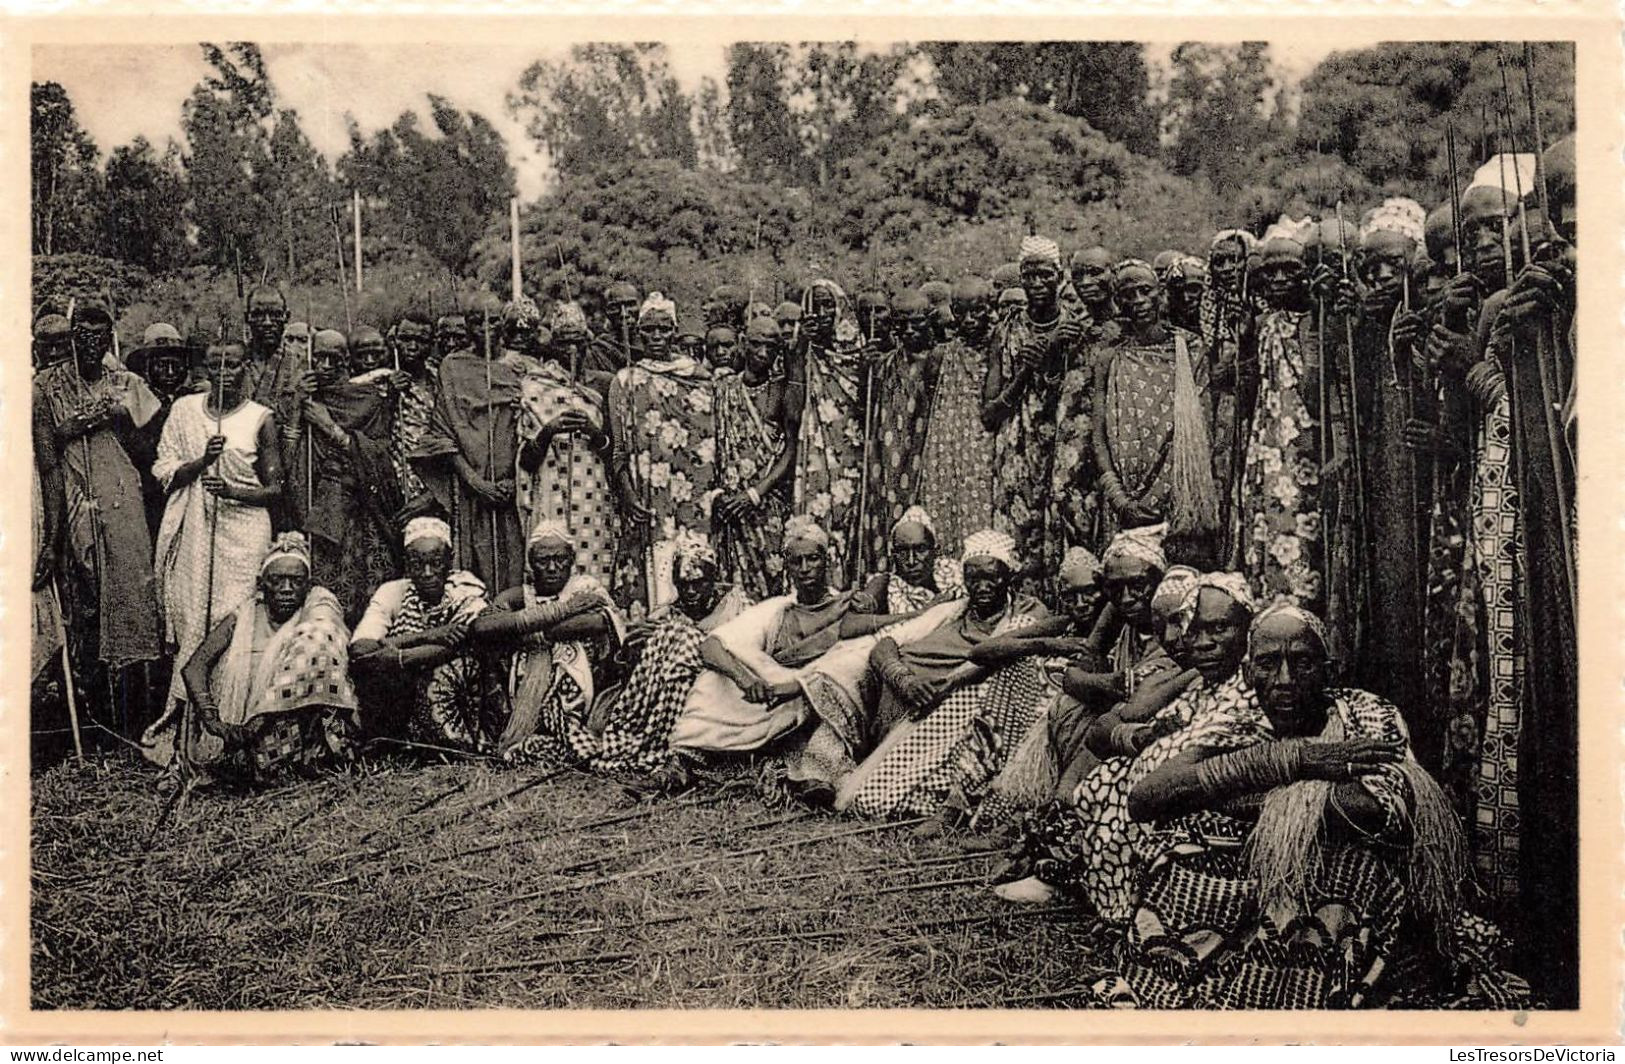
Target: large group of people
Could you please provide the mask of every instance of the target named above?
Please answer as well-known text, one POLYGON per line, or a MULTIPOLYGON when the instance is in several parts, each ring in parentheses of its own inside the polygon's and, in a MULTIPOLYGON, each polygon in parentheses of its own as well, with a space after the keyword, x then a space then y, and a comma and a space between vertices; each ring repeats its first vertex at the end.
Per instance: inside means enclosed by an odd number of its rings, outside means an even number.
POLYGON ((35 677, 68 661, 82 699, 178 780, 248 782, 342 765, 374 741, 428 757, 458 752, 594 773, 657 797, 739 770, 789 798, 849 816, 903 819, 1012 850, 996 892, 1012 904, 1070 899, 1121 931, 1110 1000, 1156 1007, 1335 1007, 1573 1001, 1577 945, 1573 146, 1568 138, 1544 153, 1538 198, 1523 159, 1497 159, 1433 211, 1410 199, 1215 235, 1207 248, 1138 258, 1028 235, 1014 261, 951 280, 856 294, 820 277, 776 307, 731 284, 715 288, 696 313, 620 280, 582 300, 406 316, 343 332, 293 320, 273 285, 246 294, 243 341, 192 346, 161 322, 123 353, 111 309, 88 297, 34 322, 35 677))

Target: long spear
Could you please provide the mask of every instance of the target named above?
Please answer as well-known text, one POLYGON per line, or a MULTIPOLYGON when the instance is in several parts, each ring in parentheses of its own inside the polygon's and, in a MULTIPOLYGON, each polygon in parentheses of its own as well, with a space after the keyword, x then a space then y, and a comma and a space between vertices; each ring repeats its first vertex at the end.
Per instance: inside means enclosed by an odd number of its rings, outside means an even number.
MULTIPOLYGON (((1548 353, 1537 349, 1535 360, 1541 396, 1541 418, 1546 434, 1562 531, 1559 537, 1564 555, 1567 595, 1572 615, 1578 617, 1572 538, 1567 528, 1571 505, 1561 459, 1563 440, 1555 421, 1557 387, 1548 353)), ((1525 265, 1532 261, 1531 248, 1521 175, 1515 163, 1514 180, 1519 202, 1518 214, 1525 265)), ((1513 136, 1513 114, 1503 46, 1497 43, 1497 53, 1502 83, 1502 99, 1509 147, 1513 136)), ((1526 66, 1526 86, 1530 94, 1531 114, 1535 115, 1532 82, 1526 66)), ((1554 352, 1556 337, 1548 335, 1547 341, 1554 352)), ((1508 361, 1516 369, 1517 359, 1515 351, 1508 361)), ((1505 195, 1503 155, 1503 200, 1505 195)), ((1508 286, 1513 282, 1509 269, 1508 286)), ((1540 159, 1537 142, 1536 161, 1540 159)))
POLYGON ((346 333, 352 332, 354 327, 346 280, 347 273, 337 206, 330 203, 330 218, 337 258, 337 278, 346 320, 346 333))
MULTIPOLYGON (((489 308, 482 308, 483 341, 487 412, 487 435, 488 449, 486 454, 485 473, 488 480, 494 480, 495 434, 495 423, 496 407, 492 400, 492 382, 491 365, 492 353, 489 308)), ((493 586, 497 585, 499 578, 499 560, 500 552, 498 526, 498 507, 494 503, 491 508, 491 528, 492 542, 491 571, 488 578, 493 586)))
POLYGON ((511 300, 517 303, 522 294, 522 270, 520 240, 519 205, 518 197, 511 197, 509 206, 510 224, 510 259, 511 281, 511 300))
POLYGON ((353 241, 356 291, 359 297, 363 290, 362 216, 361 201, 359 189, 353 189, 353 241))

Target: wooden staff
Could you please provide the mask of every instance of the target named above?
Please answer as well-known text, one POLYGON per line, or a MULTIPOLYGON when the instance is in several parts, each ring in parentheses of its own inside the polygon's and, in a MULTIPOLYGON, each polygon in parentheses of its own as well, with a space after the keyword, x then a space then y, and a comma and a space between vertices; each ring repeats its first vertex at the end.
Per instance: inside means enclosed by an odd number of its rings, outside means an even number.
MULTIPOLYGON (((491 366, 492 354, 489 309, 482 309, 482 318, 487 414, 487 439, 488 447, 485 465, 485 474, 488 481, 494 482, 495 415, 496 407, 493 401, 491 366)), ((497 504, 493 503, 491 510, 491 529, 492 543, 491 572, 488 578, 492 586, 497 586, 500 551, 497 504)))
POLYGON ((1453 122, 1447 115, 1446 120, 1446 148, 1450 187, 1450 201, 1452 213, 1452 235, 1457 256, 1456 275, 1460 276, 1465 270, 1464 243, 1461 216, 1461 196, 1456 148, 1455 130, 1453 122))
POLYGON ((62 619, 63 599, 56 579, 53 575, 50 590, 56 606, 55 626, 57 636, 61 645, 61 663, 64 674, 66 696, 76 760, 83 762, 84 756, 80 723, 77 708, 77 698, 75 690, 75 682, 67 633, 62 619))
MULTIPOLYGON (((1548 353, 1556 351, 1556 336, 1548 334, 1548 351, 1537 350, 1535 360, 1541 397, 1542 423, 1546 433, 1553 478, 1553 486, 1560 518, 1561 541, 1567 578, 1566 587, 1571 613, 1577 618, 1576 571, 1572 540, 1568 527, 1571 504, 1561 459, 1565 442, 1556 422, 1556 396, 1560 395, 1548 353)), ((1514 162, 1514 181, 1518 196, 1521 243, 1525 266, 1533 261, 1520 171, 1514 162)), ((1503 46, 1496 44, 1502 84, 1502 100, 1509 147, 1513 136, 1513 114, 1503 46)), ((1525 76, 1532 117, 1536 115, 1532 78, 1526 65, 1525 76)), ((1517 359, 1515 351, 1508 361, 1516 371, 1517 359)), ((1535 159, 1539 165, 1541 149, 1537 139, 1535 159)), ((1526 62, 1532 55, 1532 49, 1526 44, 1526 62)), ((1508 270, 1508 286, 1512 284, 1512 273, 1508 270)), ((1505 197, 1503 155, 1503 202, 1505 197)), ((1542 202, 1543 212, 1548 204, 1542 202)))
POLYGON ((337 205, 330 205, 330 219, 337 257, 337 272, 338 286, 343 304, 346 322, 346 333, 353 331, 354 325, 346 282, 346 268, 337 205))
POLYGON ((522 272, 520 237, 519 204, 517 197, 511 197, 509 206, 510 240, 511 300, 516 303, 522 296, 522 272))
POLYGON ((358 188, 353 190, 352 204, 353 208, 353 235, 355 286, 359 297, 363 290, 362 218, 360 193, 358 188))

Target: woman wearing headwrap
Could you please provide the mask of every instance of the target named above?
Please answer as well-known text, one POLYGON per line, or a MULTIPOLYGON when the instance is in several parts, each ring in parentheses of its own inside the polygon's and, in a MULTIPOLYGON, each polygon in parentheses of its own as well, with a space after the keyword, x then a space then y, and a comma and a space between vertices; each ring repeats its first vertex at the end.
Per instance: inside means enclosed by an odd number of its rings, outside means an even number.
POLYGON ((1073 308, 1058 298, 1062 272, 1058 245, 1046 238, 1031 235, 1021 242, 1020 281, 1026 296, 1026 309, 1010 316, 997 331, 982 399, 982 424, 995 435, 993 453, 994 485, 994 526, 1011 534, 1026 565, 1021 585, 1032 593, 1041 588, 1045 572, 1052 572, 1067 539, 1062 530, 1047 529, 1053 485, 1057 406, 1068 374, 1081 367, 1079 346, 1086 325, 1073 308))
POLYGON ((358 621, 374 588, 399 573, 399 551, 395 521, 403 503, 390 459, 390 406, 388 390, 376 383, 360 384, 350 379, 348 342, 337 330, 320 330, 312 340, 309 372, 298 381, 299 419, 284 435, 288 482, 283 496, 293 522, 310 537, 314 581, 340 599, 347 625, 358 621))
POLYGON ((958 562, 938 554, 938 538, 933 518, 922 507, 912 506, 894 523, 888 536, 887 569, 864 582, 862 593, 875 612, 898 614, 917 612, 946 598, 963 594, 958 562))
POLYGON ((619 601, 638 603, 644 611, 664 597, 657 583, 660 571, 669 571, 672 547, 680 529, 708 532, 709 514, 704 495, 712 479, 715 456, 714 401, 710 377, 705 367, 674 348, 678 314, 674 303, 655 291, 642 303, 637 322, 642 355, 635 364, 617 373, 609 393, 609 414, 613 441, 613 481, 620 500, 622 522, 615 576, 615 592, 619 601))
POLYGON ((1025 826, 1021 856, 1013 865, 1013 874, 1028 873, 997 888, 1000 896, 1012 901, 1041 903, 1062 889, 1087 904, 1106 922, 1121 923, 1131 913, 1138 870, 1136 845, 1143 830, 1129 816, 1129 797, 1135 784, 1186 747, 1187 739, 1202 721, 1214 715, 1256 707, 1256 698, 1240 670, 1254 606, 1244 578, 1235 573, 1209 573, 1190 583, 1179 606, 1180 633, 1175 652, 1181 656, 1174 668, 1196 670, 1199 676, 1145 722, 1124 722, 1113 729, 1124 734, 1101 752, 1112 753, 1082 779, 1067 805, 1049 806, 1034 813, 1025 826))
POLYGON ((840 771, 841 742, 851 740, 852 725, 847 720, 824 721, 819 714, 824 702, 803 697, 802 681, 810 667, 842 640, 868 635, 902 618, 862 613, 858 595, 831 590, 828 579, 830 536, 808 518, 796 517, 787 522, 783 549, 794 592, 762 601, 714 630, 701 645, 701 654, 708 668, 696 681, 670 737, 671 748, 695 760, 709 753, 737 754, 780 749, 792 762, 792 778, 809 785, 827 785, 828 780, 813 777, 840 771), (802 767, 804 749, 815 735, 826 756, 802 767))
POLYGON ((940 541, 950 551, 957 551, 965 535, 991 524, 993 511, 993 437, 980 421, 981 392, 987 375, 992 336, 993 291, 986 281, 971 276, 955 282, 950 303, 958 325, 954 338, 939 349, 937 383, 928 409, 920 458, 917 499, 935 518, 940 541))
POLYGON ((1198 337, 1168 325, 1163 317, 1157 279, 1148 263, 1127 259, 1113 271, 1113 293, 1122 321, 1122 334, 1102 349, 1095 377, 1093 459, 1099 473, 1107 527, 1113 531, 1167 522, 1170 536, 1194 556, 1215 553, 1218 524, 1218 502, 1212 467, 1206 394, 1206 363, 1198 337))
POLYGON ((521 440, 515 477, 516 499, 523 526, 529 534, 544 523, 561 523, 570 537, 578 570, 608 586, 614 566, 616 516, 608 469, 610 440, 604 395, 580 377, 580 357, 587 338, 585 316, 575 303, 560 303, 553 314, 555 342, 549 358, 519 380, 520 410, 517 429, 521 440))
POLYGON ((1257 694, 1196 720, 1185 733, 1182 749, 1133 784, 1127 804, 1148 862, 1124 943, 1123 977, 1136 1005, 1153 1008, 1523 1007, 1528 985, 1500 969, 1494 956, 1498 932, 1464 909, 1465 845, 1456 819, 1434 779, 1411 757, 1403 721, 1393 705, 1363 690, 1328 687, 1327 633, 1317 617, 1284 604, 1261 613, 1248 637, 1247 686, 1257 694))
POLYGON ((1262 602, 1289 601, 1319 612, 1325 607, 1325 559, 1321 505, 1321 470, 1330 464, 1332 446, 1322 414, 1321 347, 1315 340, 1302 228, 1278 225, 1267 232, 1259 251, 1254 283, 1265 305, 1256 327, 1258 387, 1242 474, 1238 519, 1243 569, 1262 602))
POLYGON ((1228 539, 1221 547, 1221 556, 1228 561, 1238 556, 1239 544, 1228 541, 1234 537, 1239 473, 1245 457, 1246 427, 1242 411, 1251 407, 1251 396, 1244 385, 1243 346, 1250 346, 1250 335, 1256 301, 1248 286, 1249 261, 1257 245, 1256 237, 1243 229, 1223 229, 1210 242, 1207 264, 1208 281, 1198 305, 1198 331, 1208 357, 1213 403, 1211 439, 1216 482, 1221 488, 1221 525, 1228 539))
POLYGON ((435 414, 410 459, 434 501, 450 519, 457 568, 473 572, 491 587, 517 586, 521 578, 524 539, 515 502, 514 478, 518 451, 519 371, 494 355, 489 359, 474 351, 463 318, 447 316, 436 329, 447 351, 438 369, 435 414))
POLYGON ((831 583, 844 589, 855 574, 860 492, 863 475, 865 400, 863 354, 865 343, 851 314, 844 291, 834 281, 819 279, 810 284, 803 296, 805 311, 799 345, 791 348, 787 364, 787 402, 805 401, 796 444, 792 512, 810 517, 828 530, 831 543, 831 583))
POLYGON ((712 525, 724 576, 756 601, 782 593, 785 583, 783 558, 779 550, 789 509, 796 444, 803 412, 800 403, 789 401, 790 389, 780 357, 780 333, 775 321, 758 317, 747 324, 743 371, 724 375, 715 380, 716 496, 712 506, 712 525))
POLYGON ((936 381, 939 348, 931 304, 920 290, 906 290, 893 300, 892 319, 898 342, 893 350, 875 355, 871 361, 873 394, 870 409, 868 466, 863 487, 864 539, 860 571, 871 571, 885 562, 890 529, 917 497, 920 456, 936 381))
POLYGON ((619 615, 601 581, 577 569, 571 535, 560 523, 542 522, 532 531, 527 546, 528 578, 524 586, 503 591, 475 622, 471 637, 476 644, 508 657, 507 697, 511 712, 496 743, 496 751, 511 764, 539 763, 555 767, 591 762, 599 753, 599 735, 590 728, 589 715, 595 697, 602 688, 623 632, 619 615))
POLYGON ((867 729, 879 744, 840 785, 835 807, 869 817, 907 816, 935 812, 951 799, 966 807, 997 773, 1038 712, 1043 684, 1036 662, 1020 658, 996 668, 986 668, 971 659, 975 648, 989 639, 1029 627, 1049 616, 1043 604, 1013 590, 1019 566, 1011 536, 987 529, 967 537, 962 562, 966 598, 946 604, 930 632, 905 644, 893 638, 880 638, 870 655, 870 666, 880 681, 867 729))
POLYGON ((752 601, 738 588, 720 581, 718 555, 701 535, 682 532, 674 550, 672 579, 677 597, 652 609, 648 619, 628 625, 624 642, 631 668, 624 685, 603 692, 592 712, 593 727, 601 724, 597 752, 588 765, 595 770, 643 774, 655 772, 670 761, 669 736, 705 666, 700 647, 710 633, 742 614, 752 601))
POLYGON ((361 688, 365 724, 371 733, 397 737, 403 732, 414 741, 485 752, 492 750, 508 718, 499 670, 476 653, 469 639, 475 619, 489 607, 485 585, 469 572, 452 569, 452 534, 446 521, 425 517, 409 520, 403 536, 406 577, 380 585, 352 634, 350 649, 352 669, 361 688))
POLYGON ((210 773, 262 781, 283 773, 306 775, 317 769, 353 760, 359 725, 355 692, 348 673, 349 636, 338 600, 329 590, 313 584, 310 552, 303 534, 291 532, 281 534, 260 564, 256 592, 211 630, 180 671, 204 733, 192 755, 210 773))
POLYGON ((1009 821, 1019 812, 1055 798, 1058 781, 1069 770, 1082 746, 1082 735, 1095 714, 1079 696, 1088 694, 1076 687, 1076 676, 1100 672, 1104 666, 1106 644, 1113 629, 1100 561, 1084 547, 1072 547, 1064 557, 1058 577, 1060 612, 1028 627, 986 641, 972 651, 972 661, 991 666, 1026 655, 1039 658, 1046 682, 1039 713, 976 809, 976 825, 993 829, 1009 821))

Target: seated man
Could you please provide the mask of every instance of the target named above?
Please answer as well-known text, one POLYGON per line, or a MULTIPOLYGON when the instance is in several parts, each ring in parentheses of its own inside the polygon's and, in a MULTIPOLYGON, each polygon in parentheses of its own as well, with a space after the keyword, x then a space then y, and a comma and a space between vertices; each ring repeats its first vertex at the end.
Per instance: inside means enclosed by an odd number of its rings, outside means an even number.
POLYGON ((593 710, 593 725, 600 734, 599 750, 590 767, 608 772, 655 773, 670 761, 669 737, 696 681, 706 667, 700 649, 711 632, 740 615, 751 603, 738 587, 721 582, 719 558, 704 536, 682 529, 674 548, 672 580, 677 598, 654 607, 646 620, 629 624, 623 642, 622 665, 628 674, 624 684, 601 693, 593 710))
POLYGON ((1061 888, 1093 909, 1104 921, 1119 922, 1129 915, 1138 867, 1135 845, 1140 833, 1127 814, 1128 794, 1136 782, 1181 750, 1193 720, 1234 706, 1251 704, 1254 697, 1240 669, 1253 607, 1244 577, 1234 573, 1210 573, 1189 584, 1178 608, 1180 635, 1171 641, 1184 663, 1200 674, 1156 715, 1151 733, 1162 736, 1135 751, 1108 758, 1087 773, 1070 797, 1037 811, 1026 823, 1021 851, 1008 874, 1010 880, 994 890, 1007 901, 1045 903, 1061 888))
POLYGON ((496 744, 497 753, 512 764, 538 763, 558 767, 590 762, 598 754, 600 738, 587 721, 595 696, 608 679, 623 630, 620 616, 603 585, 593 576, 576 571, 576 550, 570 533, 561 523, 543 520, 530 533, 526 549, 527 583, 499 594, 490 608, 476 619, 471 633, 473 642, 508 658, 507 695, 509 716, 496 744))
POLYGON ((1142 1007, 1251 1009, 1460 1006, 1503 1009, 1524 1007, 1527 985, 1500 970, 1492 958, 1494 930, 1465 912, 1466 848, 1458 822, 1439 786, 1411 755, 1401 715, 1393 705, 1363 690, 1328 688, 1327 637, 1321 621, 1295 605, 1266 609, 1252 626, 1246 672, 1257 697, 1195 721, 1184 749, 1133 785, 1127 811, 1147 831, 1148 869, 1125 941, 1123 975, 1128 989, 1142 1007))
POLYGON ((404 535, 406 577, 379 586, 351 638, 351 663, 361 690, 365 724, 370 732, 395 739, 404 733, 412 743, 480 752, 492 752, 508 718, 498 669, 475 653, 469 639, 475 619, 489 607, 484 583, 468 571, 452 571, 451 527, 439 518, 421 517, 408 521, 404 535))
POLYGON ((842 739, 851 731, 850 721, 822 721, 817 712, 820 701, 804 698, 801 679, 806 669, 842 640, 864 636, 905 618, 863 612, 863 602, 851 592, 835 592, 828 584, 829 534, 805 517, 787 521, 783 550, 794 593, 769 598, 715 629, 699 648, 707 669, 696 681, 669 739, 673 751, 692 762, 708 755, 766 752, 769 747, 794 747, 792 761, 808 761, 790 775, 799 788, 816 790, 810 800, 822 801, 829 776, 840 769, 840 743, 819 725, 827 722, 842 739), (813 738, 835 765, 826 768, 800 756, 813 738))
POLYGON ((966 598, 927 611, 935 625, 916 638, 882 637, 870 655, 871 669, 879 679, 868 728, 880 743, 840 786, 836 807, 872 817, 909 816, 935 812, 952 796, 964 803, 983 789, 1035 718, 1041 703, 1042 681, 1036 662, 1024 658, 991 670, 971 660, 974 649, 988 640, 1039 623, 1049 611, 1037 600, 1013 592, 1018 567, 1012 537, 989 529, 966 538, 962 567, 966 598))
POLYGON ((874 575, 863 583, 863 593, 874 606, 874 612, 901 614, 919 611, 947 598, 963 596, 964 590, 960 580, 959 567, 952 559, 939 556, 936 532, 931 516, 921 506, 911 506, 890 529, 888 548, 888 570, 874 575))
POLYGON ((356 696, 348 674, 348 633, 344 625, 342 608, 331 591, 311 584, 311 558, 304 535, 289 531, 278 538, 260 565, 257 591, 232 614, 216 623, 184 666, 181 674, 205 735, 194 748, 202 769, 221 778, 262 782, 287 774, 308 775, 321 768, 352 760, 358 728, 356 696))

